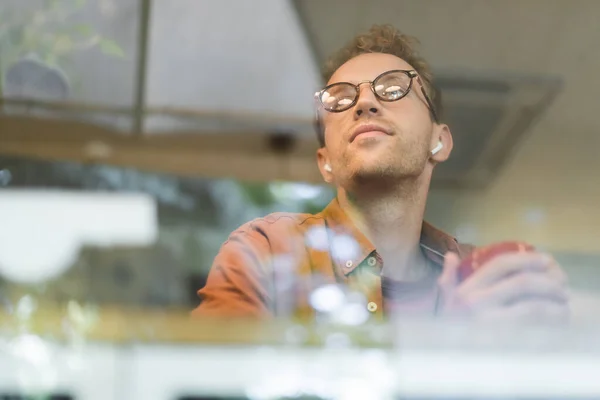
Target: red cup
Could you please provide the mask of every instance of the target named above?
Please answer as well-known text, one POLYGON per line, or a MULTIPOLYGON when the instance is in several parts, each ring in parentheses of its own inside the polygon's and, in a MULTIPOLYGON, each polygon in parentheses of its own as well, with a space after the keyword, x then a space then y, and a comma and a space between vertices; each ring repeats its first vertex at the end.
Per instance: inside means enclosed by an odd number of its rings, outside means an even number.
POLYGON ((497 256, 506 253, 522 253, 535 251, 534 247, 528 243, 515 241, 511 241, 509 242, 503 242, 477 248, 467 257, 461 261, 458 270, 459 278, 461 282, 468 278, 473 272, 497 256))

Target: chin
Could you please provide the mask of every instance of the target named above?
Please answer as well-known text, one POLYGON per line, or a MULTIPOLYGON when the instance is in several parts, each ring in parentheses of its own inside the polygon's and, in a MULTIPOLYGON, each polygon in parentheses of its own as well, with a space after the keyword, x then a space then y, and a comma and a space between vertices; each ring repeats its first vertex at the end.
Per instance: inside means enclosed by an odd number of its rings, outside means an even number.
POLYGON ((365 168, 364 166, 354 171, 351 175, 351 180, 357 184, 363 184, 379 182, 383 181, 388 182, 391 180, 395 180, 399 177, 397 172, 392 168, 387 167, 379 165, 372 168, 365 168))
POLYGON ((398 183, 407 179, 415 179, 421 176, 424 172, 424 168, 415 166, 409 166, 387 165, 381 163, 374 166, 362 166, 351 173, 350 178, 356 184, 363 185, 368 184, 383 183, 387 185, 398 183))
POLYGON ((383 181, 388 184, 392 183, 396 183, 408 178, 417 178, 423 174, 425 170, 427 162, 427 157, 417 157, 404 153, 405 155, 399 157, 398 152, 387 151, 377 151, 370 154, 362 154, 361 157, 346 157, 346 175, 348 180, 356 184, 364 184, 372 182, 383 181))

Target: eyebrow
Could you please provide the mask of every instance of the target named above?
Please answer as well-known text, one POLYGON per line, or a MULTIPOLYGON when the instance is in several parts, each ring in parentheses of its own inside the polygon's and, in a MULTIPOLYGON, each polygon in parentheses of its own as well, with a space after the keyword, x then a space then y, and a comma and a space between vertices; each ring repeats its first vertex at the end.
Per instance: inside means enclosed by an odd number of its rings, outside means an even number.
MULTIPOLYGON (((381 75, 388 72, 393 71, 401 70, 402 71, 411 71, 415 69, 411 67, 410 68, 402 67, 403 68, 398 67, 400 68, 395 68, 387 69, 376 74, 370 79, 365 80, 365 79, 359 81, 347 80, 338 80, 334 82, 328 81, 323 87, 329 86, 338 83, 350 83, 354 85, 358 85, 360 83, 368 82, 372 82, 381 75)), ((417 75, 420 76, 420 73, 419 75, 417 71, 417 75)))

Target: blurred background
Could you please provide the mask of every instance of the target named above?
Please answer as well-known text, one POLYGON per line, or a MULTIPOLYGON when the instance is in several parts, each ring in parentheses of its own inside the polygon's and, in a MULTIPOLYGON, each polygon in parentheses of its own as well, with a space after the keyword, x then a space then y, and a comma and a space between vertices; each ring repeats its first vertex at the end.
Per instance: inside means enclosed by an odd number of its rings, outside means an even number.
MULTIPOLYGON (((203 286, 212 260, 229 233, 244 222, 274 211, 318 212, 334 195, 322 182, 315 163, 316 138, 312 126, 314 92, 322 86, 319 68, 328 55, 373 24, 389 23, 420 39, 422 54, 430 61, 444 95, 446 119, 453 132, 455 147, 451 160, 437 168, 429 197, 427 220, 464 241, 479 245, 509 239, 525 240, 553 254, 564 266, 585 313, 595 314, 600 288, 600 213, 596 204, 600 198, 599 118, 600 71, 600 2, 593 0, 219 0, 1 0, 0 9, 0 192, 28 189, 42 204, 47 193, 138 195, 156 206, 155 238, 144 245, 83 245, 66 270, 49 279, 14 280, 3 265, 0 296, 6 310, 23 308, 23 299, 46 305, 74 304, 114 309, 191 310, 198 304, 196 291, 203 286)), ((31 234, 21 246, 34 253, 52 245, 31 234)), ((64 208, 58 222, 71 218, 64 208)), ((5 224, 3 239, 13 237, 5 224)))

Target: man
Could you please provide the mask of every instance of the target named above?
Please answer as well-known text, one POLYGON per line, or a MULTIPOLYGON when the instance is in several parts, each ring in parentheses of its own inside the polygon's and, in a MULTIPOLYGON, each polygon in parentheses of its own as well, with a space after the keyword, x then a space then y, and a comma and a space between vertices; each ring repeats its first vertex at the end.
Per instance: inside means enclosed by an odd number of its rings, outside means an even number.
MULTIPOLYGON (((373 26, 368 33, 358 36, 330 60, 324 73, 328 85, 316 94, 318 135, 321 146, 317 152, 318 167, 325 181, 337 188, 337 196, 322 212, 315 215, 278 213, 247 223, 231 234, 216 257, 205 288, 199 291, 202 302, 193 314, 227 316, 313 316, 314 291, 331 284, 358 295, 359 303, 376 318, 394 315, 441 315, 459 311, 475 318, 515 321, 536 319, 562 321, 569 312, 565 274, 551 257, 538 253, 514 253, 497 256, 461 283, 457 277, 457 265, 472 249, 423 221, 427 196, 434 167, 448 158, 453 146, 450 128, 440 121, 441 103, 433 87, 433 78, 427 63, 415 52, 415 40, 388 26, 373 26)), ((335 303, 335 294, 325 302, 335 303)))

